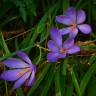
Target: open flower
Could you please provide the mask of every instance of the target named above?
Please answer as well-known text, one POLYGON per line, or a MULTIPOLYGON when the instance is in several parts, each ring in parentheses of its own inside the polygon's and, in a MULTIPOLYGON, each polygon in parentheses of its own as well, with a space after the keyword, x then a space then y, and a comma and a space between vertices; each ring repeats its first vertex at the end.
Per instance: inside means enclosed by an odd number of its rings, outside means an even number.
POLYGON ((72 38, 76 37, 76 36, 78 32, 78 28, 82 33, 87 34, 89 34, 92 30, 90 26, 91 25, 85 24, 82 23, 85 21, 86 17, 86 15, 84 11, 82 10, 80 10, 76 11, 76 9, 72 7, 71 7, 66 10, 66 14, 64 15, 62 15, 56 16, 56 21, 63 24, 67 25, 68 27, 60 29, 59 32, 63 35, 68 34, 69 32, 69 37, 73 37, 72 38))
POLYGON ((47 60, 51 62, 55 62, 60 58, 65 58, 67 54, 72 54, 80 51, 80 50, 79 46, 75 45, 74 44, 74 39, 71 38, 67 39, 63 44, 62 41, 62 37, 60 33, 58 32, 58 28, 57 30, 54 26, 51 30, 50 35, 51 33, 51 39, 53 40, 49 40, 48 43, 48 47, 50 52, 47 54, 47 60))
POLYGON ((14 89, 16 89, 22 85, 27 79, 28 81, 27 86, 32 86, 35 80, 36 66, 31 63, 31 61, 28 56, 24 53, 20 51, 17 51, 17 55, 21 58, 22 58, 22 60, 14 58, 10 58, 4 61, 3 63, 7 66, 11 68, 15 68, 13 70, 9 70, 4 72, 1 74, 1 78, 6 80, 9 81, 16 81, 14 85, 14 89))

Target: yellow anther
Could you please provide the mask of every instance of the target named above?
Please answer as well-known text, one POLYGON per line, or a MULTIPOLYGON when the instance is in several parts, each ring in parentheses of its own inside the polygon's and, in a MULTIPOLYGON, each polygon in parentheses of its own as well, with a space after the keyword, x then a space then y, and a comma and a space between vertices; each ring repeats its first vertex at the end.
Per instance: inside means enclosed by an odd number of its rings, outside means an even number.
POLYGON ((72 28, 72 30, 76 28, 77 26, 76 22, 72 22, 70 28, 71 30, 72 28))
POLYGON ((60 49, 60 53, 65 53, 66 51, 66 49, 62 48, 60 49))
POLYGON ((22 75, 24 75, 24 73, 31 71, 31 68, 24 68, 26 69, 21 69, 18 74, 21 78, 22 75))

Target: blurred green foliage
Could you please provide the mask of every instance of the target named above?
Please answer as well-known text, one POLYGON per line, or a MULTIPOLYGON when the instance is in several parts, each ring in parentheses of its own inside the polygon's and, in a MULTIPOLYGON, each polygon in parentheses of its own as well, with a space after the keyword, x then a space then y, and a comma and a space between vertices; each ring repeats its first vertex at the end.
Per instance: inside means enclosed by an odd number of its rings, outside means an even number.
MULTIPOLYGON (((5 59, 14 55, 15 55, 16 50, 20 50, 24 51, 29 55, 32 60, 33 64, 36 64, 37 67, 36 80, 35 84, 30 88, 23 86, 17 90, 15 91, 12 90, 12 85, 14 85, 9 82, 5 82, 7 81, 0 80, 0 96, 96 96, 96 90, 95 92, 96 86, 96 47, 95 43, 83 46, 81 44, 81 51, 85 50, 85 54, 76 54, 68 57, 60 61, 60 63, 50 63, 46 62, 46 57, 47 51, 36 45, 40 45, 46 48, 47 42, 49 38, 49 36, 50 28, 55 25, 58 27, 60 25, 55 22, 55 16, 57 15, 64 14, 66 9, 71 6, 73 6, 77 8, 77 9, 81 9, 85 10, 87 17, 86 21, 92 26, 92 33, 89 35, 83 35, 79 33, 79 34, 76 39, 76 41, 92 41, 96 39, 96 1, 94 0, 41 0, 0 0, 0 59, 1 61, 5 59), (91 55, 90 51, 94 52, 91 55)), ((3 66, 1 66, 1 72, 5 71, 4 70, 3 66)))

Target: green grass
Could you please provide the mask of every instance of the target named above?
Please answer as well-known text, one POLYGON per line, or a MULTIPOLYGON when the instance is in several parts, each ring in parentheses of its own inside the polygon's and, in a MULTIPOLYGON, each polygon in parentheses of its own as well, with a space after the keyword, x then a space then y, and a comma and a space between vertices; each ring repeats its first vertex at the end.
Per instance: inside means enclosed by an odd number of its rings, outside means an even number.
MULTIPOLYGON (((15 96, 96 96, 96 91, 93 89, 96 89, 96 50, 96 43, 95 45, 96 37, 96 1, 94 0, 42 0, 1 0, 0 3, 0 62, 2 66, 2 61, 7 58, 9 58, 16 55, 16 51, 19 50, 23 51, 28 54, 28 55, 31 59, 34 65, 35 64, 36 64, 37 70, 36 76, 36 80, 33 86, 30 88, 23 86, 16 90, 16 91, 12 90, 13 84, 13 83, 8 82, 1 79, 0 80, 0 96, 10 96, 8 95, 15 96), (56 23, 54 18, 58 15, 65 14, 65 10, 71 6, 72 6, 78 9, 82 9, 85 10, 86 14, 86 22, 90 24, 92 27, 92 32, 90 35, 86 35, 79 33, 75 40, 77 44, 81 47, 81 53, 78 53, 74 55, 70 55, 70 56, 55 63, 50 63, 46 62, 46 56, 48 52, 47 47, 47 43, 50 38, 50 29, 52 26, 56 26, 59 28, 60 24, 56 23), (87 40, 87 44, 83 43, 87 40), (82 40, 83 44, 81 42, 82 40), (91 43, 88 42, 91 41, 91 43)), ((9 68, 1 66, 1 73, 5 70, 9 68)))

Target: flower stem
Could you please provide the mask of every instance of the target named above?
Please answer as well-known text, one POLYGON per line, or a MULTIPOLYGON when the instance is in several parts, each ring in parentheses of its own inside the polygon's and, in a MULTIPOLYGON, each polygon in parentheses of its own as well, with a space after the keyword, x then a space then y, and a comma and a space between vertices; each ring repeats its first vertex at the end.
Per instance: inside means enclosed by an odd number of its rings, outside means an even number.
MULTIPOLYGON (((6 96, 8 96, 8 90, 7 85, 7 81, 5 79, 5 84, 6 92, 6 96)), ((4 69, 5 71, 5 67, 4 65, 4 69)))
POLYGON ((46 51, 50 51, 48 49, 41 46, 37 44, 35 45, 41 49, 45 50, 46 51))

